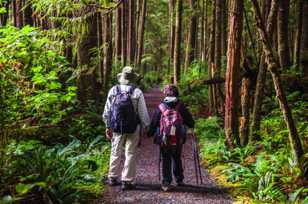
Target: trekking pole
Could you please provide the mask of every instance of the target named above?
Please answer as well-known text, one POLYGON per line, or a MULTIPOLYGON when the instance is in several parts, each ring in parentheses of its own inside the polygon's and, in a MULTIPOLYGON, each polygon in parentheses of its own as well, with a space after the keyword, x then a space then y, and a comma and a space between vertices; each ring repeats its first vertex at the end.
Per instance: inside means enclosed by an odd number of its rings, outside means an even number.
POLYGON ((161 149, 159 146, 159 154, 158 167, 158 173, 159 181, 161 181, 161 149))
MULTIPOLYGON (((197 163, 196 156, 195 152, 196 153, 195 149, 195 145, 194 138, 192 138, 192 142, 193 154, 194 161, 195 173, 196 183, 198 184, 199 183, 198 176, 197 163)), ((193 137, 193 133, 191 136, 193 137)))
POLYGON ((200 153, 199 149, 199 145, 197 137, 195 136, 195 132, 193 129, 193 135, 195 143, 196 156, 198 167, 198 171, 200 178, 200 183, 203 184, 202 175, 200 161, 200 157, 199 153, 200 153))

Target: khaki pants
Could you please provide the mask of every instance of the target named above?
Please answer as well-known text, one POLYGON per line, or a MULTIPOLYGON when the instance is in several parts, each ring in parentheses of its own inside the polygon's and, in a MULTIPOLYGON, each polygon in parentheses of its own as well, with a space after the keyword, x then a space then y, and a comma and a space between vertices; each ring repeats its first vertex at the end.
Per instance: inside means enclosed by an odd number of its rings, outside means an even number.
POLYGON ((124 181, 133 182, 135 178, 136 172, 136 157, 137 149, 139 141, 139 126, 134 134, 125 134, 113 133, 111 152, 110 158, 109 171, 108 177, 111 178, 116 178, 120 177, 119 173, 121 160, 121 156, 124 148, 125 154, 125 159, 124 166, 122 170, 122 175, 121 180, 124 181))

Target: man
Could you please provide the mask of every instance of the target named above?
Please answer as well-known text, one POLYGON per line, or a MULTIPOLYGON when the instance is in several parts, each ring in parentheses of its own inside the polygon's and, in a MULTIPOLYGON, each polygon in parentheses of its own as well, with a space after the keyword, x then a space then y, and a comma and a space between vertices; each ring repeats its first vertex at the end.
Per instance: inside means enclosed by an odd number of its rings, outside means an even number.
POLYGON ((122 185, 122 190, 126 190, 133 189, 136 172, 136 151, 138 146, 140 134, 139 136, 140 125, 146 128, 150 125, 150 120, 142 91, 134 86, 138 80, 139 76, 132 67, 126 66, 117 76, 119 84, 110 89, 105 106, 103 115, 103 119, 106 125, 106 137, 111 140, 112 145, 111 150, 109 169, 108 178, 108 182, 110 186, 116 185, 120 176, 119 174, 121 157, 123 146, 125 150, 125 159, 124 166, 121 177, 122 185), (132 105, 132 108, 129 106, 132 105))

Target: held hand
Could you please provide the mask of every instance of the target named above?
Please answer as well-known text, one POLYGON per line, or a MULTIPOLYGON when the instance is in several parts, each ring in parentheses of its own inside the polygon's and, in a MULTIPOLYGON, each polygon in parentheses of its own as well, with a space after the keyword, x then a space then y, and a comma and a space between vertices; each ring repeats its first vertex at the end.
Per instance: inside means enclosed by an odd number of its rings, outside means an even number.
POLYGON ((112 130, 113 129, 107 128, 105 134, 106 134, 106 138, 110 140, 112 139, 112 133, 113 135, 112 130))

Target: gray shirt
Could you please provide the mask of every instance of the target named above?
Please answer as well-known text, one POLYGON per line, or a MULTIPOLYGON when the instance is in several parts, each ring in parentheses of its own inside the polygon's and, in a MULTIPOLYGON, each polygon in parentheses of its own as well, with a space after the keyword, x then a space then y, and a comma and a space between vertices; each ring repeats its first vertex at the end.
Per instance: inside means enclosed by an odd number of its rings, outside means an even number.
MULTIPOLYGON (((139 117, 142 124, 145 128, 149 126, 150 124, 150 119, 146 105, 144 97, 142 92, 139 88, 135 88, 135 89, 131 97, 135 110, 139 117)), ((116 86, 113 86, 109 91, 106 102, 104 110, 102 117, 103 117, 103 121, 105 122, 106 126, 109 126, 108 122, 109 114, 110 116, 111 106, 112 104, 116 94, 116 86)), ((128 92, 131 86, 127 85, 120 85, 120 90, 123 91, 128 92)))

